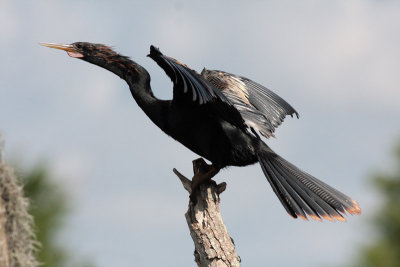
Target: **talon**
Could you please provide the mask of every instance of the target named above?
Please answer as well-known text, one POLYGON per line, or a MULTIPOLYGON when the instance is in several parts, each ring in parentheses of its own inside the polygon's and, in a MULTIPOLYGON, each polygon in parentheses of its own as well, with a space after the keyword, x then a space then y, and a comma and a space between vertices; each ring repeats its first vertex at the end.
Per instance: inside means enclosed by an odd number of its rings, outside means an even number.
POLYGON ((208 181, 213 177, 219 172, 219 169, 216 168, 212 165, 206 165, 207 168, 201 168, 201 171, 196 173, 193 177, 192 180, 191 189, 192 187, 192 193, 202 184, 208 181), (206 172, 202 172, 205 171, 206 169, 206 172))
POLYGON ((203 158, 200 158, 193 161, 193 167, 194 175, 192 179, 191 186, 191 190, 190 199, 193 203, 194 205, 196 204, 196 200, 195 196, 196 192, 200 185, 208 181, 213 177, 219 172, 219 168, 215 167, 214 165, 210 165, 205 162, 203 158))
POLYGON ((193 160, 193 171, 195 175, 199 173, 206 173, 211 169, 213 165, 211 165, 207 164, 203 158, 198 158, 200 159, 193 160))

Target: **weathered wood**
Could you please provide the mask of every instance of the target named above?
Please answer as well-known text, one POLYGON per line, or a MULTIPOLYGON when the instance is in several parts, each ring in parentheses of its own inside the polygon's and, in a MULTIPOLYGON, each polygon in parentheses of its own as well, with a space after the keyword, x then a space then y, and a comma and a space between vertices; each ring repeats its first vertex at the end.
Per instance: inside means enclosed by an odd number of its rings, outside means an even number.
MULTIPOLYGON (((201 185, 193 194, 189 203, 188 210, 185 215, 191 236, 194 242, 195 248, 194 254, 196 262, 198 266, 210 266, 214 267, 219 266, 240 266, 240 257, 236 254, 234 243, 225 226, 219 209, 220 199, 219 195, 226 189, 226 183, 216 184, 213 180, 201 185)), ((191 194, 191 181, 174 169, 174 173, 178 176, 186 190, 191 194)), ((193 167, 195 173, 206 169, 206 166, 202 166, 203 162, 193 161, 193 167)))

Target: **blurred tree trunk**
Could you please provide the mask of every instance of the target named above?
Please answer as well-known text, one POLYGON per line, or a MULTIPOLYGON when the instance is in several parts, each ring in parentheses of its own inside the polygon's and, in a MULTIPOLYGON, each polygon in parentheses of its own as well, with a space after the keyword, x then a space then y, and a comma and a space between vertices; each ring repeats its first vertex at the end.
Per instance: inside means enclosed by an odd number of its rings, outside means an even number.
POLYGON ((33 224, 33 220, 32 216, 28 214, 28 200, 24 197, 22 187, 18 182, 18 180, 10 166, 2 161, 1 153, 2 147, 0 144, 0 230, 0 266, 5 267, 9 267, 22 266, 24 267, 39 266, 35 256, 36 254, 36 245, 35 236, 32 228, 33 224))
MULTIPOLYGON (((195 248, 194 254, 196 262, 198 266, 240 266, 240 257, 236 254, 234 243, 227 230, 223 222, 219 207, 220 199, 219 195, 226 189, 226 183, 222 183, 218 185, 213 181, 210 181, 201 185, 191 198, 188 209, 185 215, 191 236, 194 242, 195 248)), ((185 189, 191 194, 191 181, 174 169, 174 173, 179 177, 185 189)), ((204 161, 194 161, 193 164, 194 173, 201 172, 204 161)))
POLYGON ((0 266, 9 267, 10 265, 9 255, 8 248, 8 241, 5 228, 6 224, 6 213, 5 206, 3 202, 2 198, 0 198, 0 230, 1 228, 0 235, 0 266))

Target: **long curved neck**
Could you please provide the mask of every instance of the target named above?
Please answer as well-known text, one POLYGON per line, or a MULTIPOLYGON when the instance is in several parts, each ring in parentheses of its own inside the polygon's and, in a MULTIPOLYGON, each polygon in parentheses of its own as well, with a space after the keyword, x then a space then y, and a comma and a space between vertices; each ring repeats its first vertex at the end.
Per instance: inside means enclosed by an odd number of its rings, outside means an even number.
POLYGON ((150 76, 146 69, 141 66, 127 57, 117 54, 103 58, 95 57, 97 58, 84 58, 84 60, 104 68, 114 73, 127 82, 133 97, 139 106, 154 123, 163 129, 166 105, 166 101, 163 101, 156 98, 153 93, 150 86, 150 76))

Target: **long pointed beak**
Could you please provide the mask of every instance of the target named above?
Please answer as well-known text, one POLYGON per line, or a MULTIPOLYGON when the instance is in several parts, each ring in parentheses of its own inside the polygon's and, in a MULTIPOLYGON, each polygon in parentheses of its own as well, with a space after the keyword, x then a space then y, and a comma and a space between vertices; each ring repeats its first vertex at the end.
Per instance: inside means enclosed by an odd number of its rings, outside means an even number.
POLYGON ((48 47, 62 50, 66 51, 69 56, 75 58, 83 58, 84 56, 81 52, 77 51, 75 47, 73 45, 67 44, 49 43, 39 43, 40 45, 48 47))
POLYGON ((70 52, 76 52, 76 51, 72 45, 66 44, 50 43, 39 43, 40 45, 45 46, 51 48, 59 49, 62 50, 70 52))

